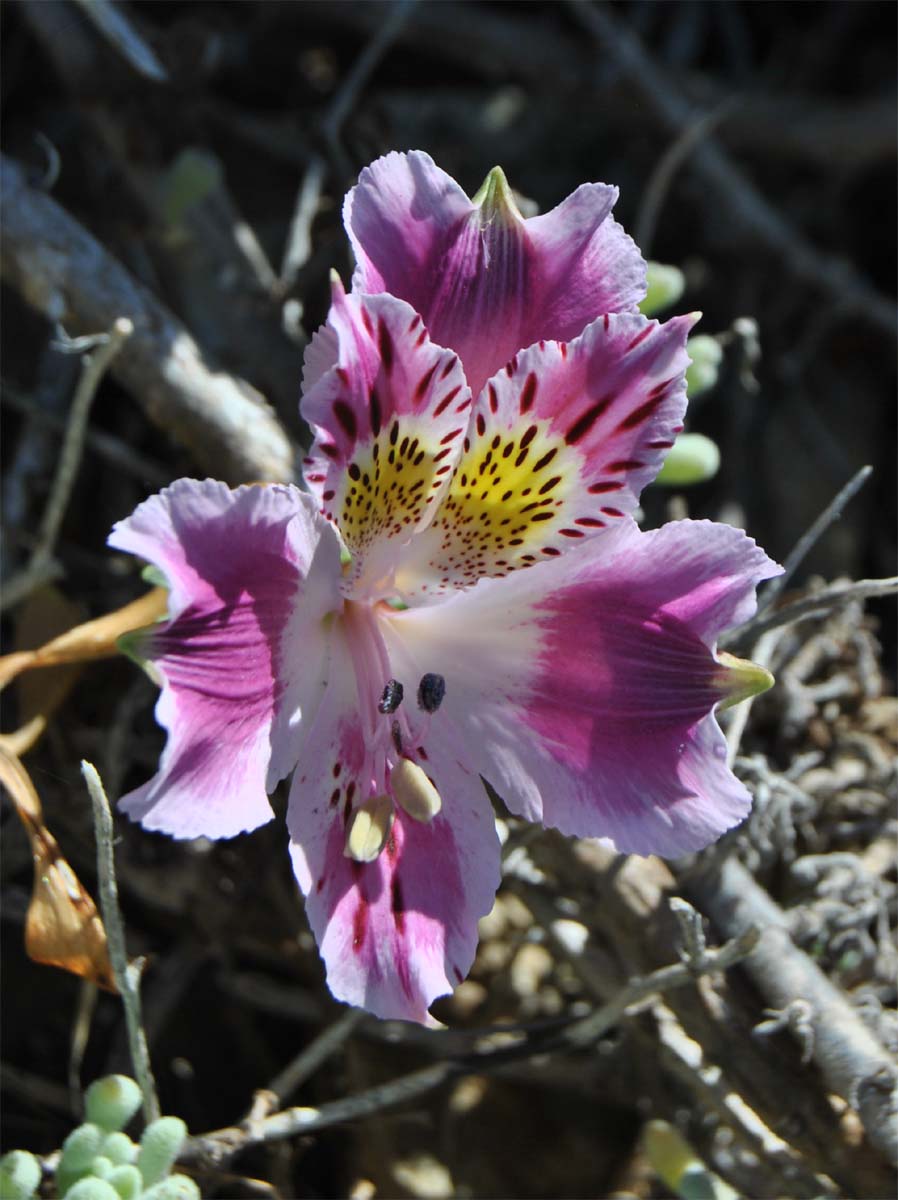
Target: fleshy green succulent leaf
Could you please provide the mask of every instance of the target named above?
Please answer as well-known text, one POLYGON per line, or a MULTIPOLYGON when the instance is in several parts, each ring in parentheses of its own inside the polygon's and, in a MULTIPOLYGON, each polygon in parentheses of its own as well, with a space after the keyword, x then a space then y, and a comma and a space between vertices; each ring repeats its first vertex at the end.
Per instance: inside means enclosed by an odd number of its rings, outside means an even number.
POLYGON ((685 280, 682 272, 677 267, 651 261, 647 262, 647 294, 638 307, 643 316, 651 317, 676 303, 681 297, 685 289, 685 280))
POLYGON ((109 1176, 108 1181, 116 1191, 121 1200, 136 1200, 143 1196, 143 1178, 135 1165, 118 1165, 109 1176))
POLYGON ((138 1150, 137 1145, 123 1132, 116 1131, 108 1134, 102 1145, 101 1153, 109 1158, 115 1166, 131 1164, 135 1162, 138 1150))
POLYGON ((690 486, 710 479, 717 473, 720 463, 720 453, 716 443, 704 435, 696 433, 682 433, 677 439, 667 456, 655 482, 666 486, 690 486))
POLYGON ((64 1194, 63 1200, 120 1200, 118 1193, 107 1180, 90 1176, 86 1176, 75 1182, 64 1194))
POLYGON ((140 1088, 134 1080, 122 1075, 111 1075, 94 1081, 85 1092, 85 1109, 88 1120, 108 1131, 119 1131, 134 1116, 141 1104, 141 1095, 140 1088))
POLYGON ((97 1155, 92 1161, 89 1171, 92 1176, 102 1179, 107 1179, 111 1174, 114 1169, 114 1165, 111 1160, 104 1155, 97 1155))
POLYGON ((31 1200, 38 1187, 41 1177, 41 1167, 37 1159, 27 1151, 14 1150, 0 1158, 0 1200, 31 1200))
POLYGON ((146 1186, 150 1187, 166 1175, 175 1161, 187 1135, 186 1124, 178 1117, 161 1117, 149 1124, 141 1137, 137 1160, 137 1165, 146 1186))
POLYGON ((143 1194, 142 1200, 201 1200, 201 1194, 199 1188, 193 1179, 182 1174, 174 1174, 161 1181, 143 1194))
POLYGON ((693 362, 686 372, 687 394, 690 399, 708 390, 716 384, 723 355, 723 351, 719 341, 715 337, 701 334, 688 339, 686 349, 693 362))
POLYGON ((106 1131, 94 1123, 86 1122, 73 1130, 64 1141, 59 1164, 56 1172, 57 1188, 60 1195, 65 1195, 75 1182, 88 1171, 94 1158, 100 1153, 106 1131))

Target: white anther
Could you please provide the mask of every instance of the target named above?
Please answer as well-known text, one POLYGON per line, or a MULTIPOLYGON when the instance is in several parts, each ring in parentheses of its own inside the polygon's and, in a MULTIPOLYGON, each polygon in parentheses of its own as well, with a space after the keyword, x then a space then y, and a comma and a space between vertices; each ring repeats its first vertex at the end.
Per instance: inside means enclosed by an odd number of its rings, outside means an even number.
POLYGON ((355 809, 349 823, 343 855, 358 862, 367 863, 375 861, 381 852, 389 835, 393 818, 393 803, 388 795, 379 795, 368 800, 355 809))
POLYGON ((409 816, 418 821, 429 822, 441 811, 441 798, 435 786, 421 767, 407 758, 401 758, 391 770, 390 783, 395 800, 409 816))

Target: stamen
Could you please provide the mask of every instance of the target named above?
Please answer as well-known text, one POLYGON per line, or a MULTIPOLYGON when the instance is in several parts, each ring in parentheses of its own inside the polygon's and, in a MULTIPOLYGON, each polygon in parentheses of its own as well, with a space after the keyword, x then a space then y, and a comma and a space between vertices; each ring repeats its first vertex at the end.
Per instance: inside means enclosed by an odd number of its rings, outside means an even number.
POLYGON ((431 714, 437 711, 444 699, 446 686, 444 677, 436 673, 427 673, 422 678, 418 688, 417 699, 418 707, 424 711, 431 714))
POLYGON ((379 713, 386 714, 392 714, 397 710, 402 701, 404 694, 404 689, 402 684, 398 681, 394 679, 390 679, 385 686, 380 700, 377 705, 379 713))
POLYGON ((402 758, 393 766, 390 777, 390 784, 395 800, 409 816, 418 821, 426 823, 433 819, 440 811, 442 805, 441 798, 434 784, 419 765, 406 758, 402 758))
POLYGON ((378 795, 361 804, 353 813, 347 831, 344 856, 362 863, 369 863, 375 861, 381 852, 389 835, 392 824, 394 812, 392 800, 388 795, 378 795))

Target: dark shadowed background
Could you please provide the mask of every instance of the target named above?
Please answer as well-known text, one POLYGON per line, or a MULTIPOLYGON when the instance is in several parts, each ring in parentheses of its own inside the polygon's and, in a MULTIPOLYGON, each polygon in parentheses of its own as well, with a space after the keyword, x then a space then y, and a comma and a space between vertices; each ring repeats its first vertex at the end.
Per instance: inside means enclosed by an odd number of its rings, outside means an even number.
MULTIPOLYGON (((131 24, 126 41, 113 42, 76 0, 27 0, 2 6, 3 150, 171 312, 213 362, 259 389, 297 445, 305 436, 297 411, 304 340, 325 317, 331 267, 348 283, 351 265, 340 219, 341 198, 363 165, 389 149, 425 149, 472 194, 494 164, 544 212, 586 180, 619 185, 617 216, 649 257, 681 266, 688 284, 679 311, 702 310, 702 333, 729 334, 719 384, 692 407, 688 426, 716 440, 723 459, 718 477, 674 499, 656 487, 643 498, 649 524, 684 512, 742 524, 778 560, 862 464, 875 474, 792 580, 883 577, 895 573, 896 11, 893 3, 581 3, 136 2, 118 8, 131 24)), ((204 1195, 309 1197, 378 1196, 668 1196, 636 1147, 646 1117, 677 1121, 709 1157, 713 1120, 663 1060, 642 1019, 589 1055, 551 1057, 449 1085, 414 1105, 243 1155, 225 1175, 205 1176, 204 1195)), ((287 865, 281 823, 225 845, 179 845, 122 824, 117 856, 132 952, 148 954, 145 1009, 163 1106, 200 1133, 241 1119, 258 1090, 340 1011, 328 996, 287 865)), ((213 450, 176 438, 147 387, 108 377, 97 392, 89 438, 54 554, 74 621, 123 605, 142 589, 130 566, 103 548, 109 528, 148 494, 180 474, 216 473, 213 450)), ((31 882, 29 851, 10 807, 4 803, 3 952, 5 971, 2 1042, 4 1146, 52 1151, 72 1125, 66 1081, 83 985, 24 956, 21 930, 31 882)), ((4 235, 2 308, 4 577, 27 564, 56 463, 79 361, 55 349, 53 324, 36 310, 12 231, 4 235)), ((92 758, 116 795, 151 774, 163 740, 152 719, 153 687, 125 660, 88 667, 28 760, 49 824, 89 890, 94 882, 92 831, 77 762, 92 758)), ((533 916, 512 888, 488 923, 472 982, 436 1011, 453 1028, 553 1019, 584 1000, 583 984, 532 935, 533 916)), ((316 1106, 435 1060, 427 1036, 367 1020, 290 1102, 316 1106)), ((786 772, 800 753, 831 751, 824 732, 845 715, 870 734, 850 696, 835 717, 822 712, 834 692, 785 736, 779 709, 761 707, 747 745, 786 772)), ((129 1067, 117 1002, 101 994, 80 1068, 81 1080, 129 1067)), ((887 805, 868 803, 865 829, 840 838, 811 816, 800 853, 864 852, 887 832, 887 805)), ((879 689, 894 690, 894 609, 878 600, 854 632, 873 656, 885 645, 879 689)), ((742 856, 781 904, 794 901, 789 856, 742 856)), ((69 335, 101 332, 69 294, 62 320, 69 335)), ((7 650, 22 633, 26 602, 3 614, 7 650)), ((784 1091, 806 1069, 782 1036, 784 1091)), ((894 867, 882 870, 887 921, 894 921, 894 867)), ((547 836, 543 869, 550 873, 568 844, 547 836)), ((834 1194, 864 1193, 847 1166, 834 1194)), ((615 949, 622 978, 647 965, 615 949)), ((873 966, 865 977, 833 976, 847 989, 879 979, 873 966)), ((719 1066, 744 1052, 738 1040, 717 1050, 719 1066)), ((876 1003, 894 1009, 895 991, 879 980, 876 1003)), ((885 797, 889 788, 867 776, 859 785, 885 797)), ((3 728, 18 724, 14 697, 3 728)))

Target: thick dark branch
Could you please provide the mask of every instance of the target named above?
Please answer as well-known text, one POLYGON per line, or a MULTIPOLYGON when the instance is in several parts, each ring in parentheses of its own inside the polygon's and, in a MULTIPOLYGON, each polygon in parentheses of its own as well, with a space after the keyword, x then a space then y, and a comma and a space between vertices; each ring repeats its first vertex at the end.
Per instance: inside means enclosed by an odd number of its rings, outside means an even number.
POLYGON ((52 321, 61 322, 70 334, 93 333, 110 328, 118 317, 131 319, 135 330, 109 372, 137 399, 151 420, 172 437, 189 448, 200 467, 232 484, 253 480, 290 481, 293 477, 293 450, 286 434, 262 396, 246 382, 212 367, 190 334, 95 238, 45 193, 28 185, 22 167, 5 156, 0 161, 0 199, 3 235, 0 250, 0 273, 26 301, 52 321))

